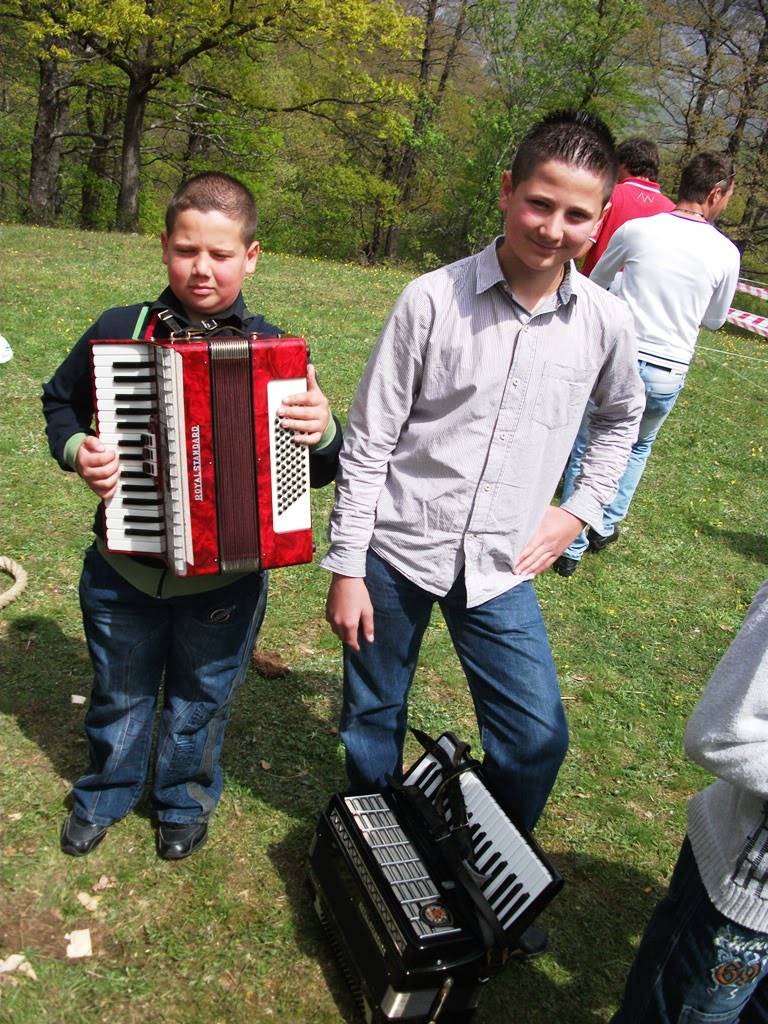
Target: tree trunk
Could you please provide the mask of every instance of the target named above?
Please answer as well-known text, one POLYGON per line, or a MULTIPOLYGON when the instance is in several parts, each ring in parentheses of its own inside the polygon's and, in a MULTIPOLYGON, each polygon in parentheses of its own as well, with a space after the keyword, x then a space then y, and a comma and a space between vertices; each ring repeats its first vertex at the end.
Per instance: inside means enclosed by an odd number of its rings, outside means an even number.
POLYGON ((99 212, 102 204, 101 183, 107 176, 107 160, 118 122, 117 106, 110 96, 106 98, 100 126, 96 124, 96 114, 93 104, 93 90, 89 88, 86 95, 86 120, 91 141, 91 147, 81 189, 81 202, 80 225, 83 229, 92 230, 100 226, 99 212))
POLYGON ((768 54, 768 17, 764 17, 764 24, 753 66, 748 75, 743 90, 741 94, 737 119, 728 141, 727 152, 733 157, 737 157, 743 138, 744 132, 748 119, 752 115, 756 97, 764 78, 764 70, 768 54))
POLYGON ((39 71, 39 82, 37 116, 32 140, 30 176, 25 220, 37 224, 51 224, 55 218, 63 144, 63 134, 68 121, 69 109, 68 88, 72 72, 68 67, 64 71, 57 60, 53 58, 38 59, 39 71))
POLYGON ((133 232, 138 230, 139 220, 139 201, 142 133, 148 95, 148 87, 144 84, 132 79, 127 95, 124 124, 120 187, 117 203, 116 227, 120 231, 133 232))

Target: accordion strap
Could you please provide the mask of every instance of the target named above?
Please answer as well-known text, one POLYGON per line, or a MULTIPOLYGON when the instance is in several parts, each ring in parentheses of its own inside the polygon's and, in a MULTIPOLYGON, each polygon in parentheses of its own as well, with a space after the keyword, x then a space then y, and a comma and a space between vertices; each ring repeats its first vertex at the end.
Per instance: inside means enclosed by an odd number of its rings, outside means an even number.
POLYGON ((466 756, 470 749, 468 744, 458 741, 452 757, 426 733, 413 729, 413 733, 422 745, 440 764, 444 777, 432 802, 417 785, 404 784, 390 778, 391 787, 404 796, 414 813, 426 826, 437 848, 453 872, 454 876, 471 903, 476 924, 490 965, 501 965, 506 958, 508 941, 501 923, 482 891, 485 876, 477 870, 474 863, 465 803, 460 782, 460 775, 479 766, 479 762, 466 756), (445 807, 446 801, 451 811, 451 823, 446 820, 445 807))

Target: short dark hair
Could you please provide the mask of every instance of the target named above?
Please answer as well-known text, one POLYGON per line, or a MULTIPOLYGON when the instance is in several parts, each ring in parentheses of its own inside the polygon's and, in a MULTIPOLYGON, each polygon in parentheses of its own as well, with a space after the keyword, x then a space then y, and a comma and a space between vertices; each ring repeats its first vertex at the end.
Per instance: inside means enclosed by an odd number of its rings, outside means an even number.
POLYGON ((540 164, 551 160, 588 170, 603 177, 605 182, 604 194, 607 201, 616 182, 618 169, 613 135, 605 123, 599 118, 582 109, 565 109, 552 112, 531 127, 521 142, 510 167, 513 188, 530 178, 540 164))
POLYGON ((623 141, 616 147, 616 155, 619 164, 624 164, 632 175, 657 181, 659 172, 659 154, 656 144, 647 138, 636 136, 623 141))
POLYGON ((684 166, 681 176, 678 193, 678 201, 691 201, 701 203, 705 201, 712 190, 719 185, 725 189, 736 174, 734 160, 727 154, 704 151, 697 154, 684 166))
POLYGON ((166 231, 168 235, 172 233, 178 214, 189 209, 197 210, 203 212, 214 210, 222 213, 241 224, 243 240, 248 247, 255 239, 257 227, 257 211, 255 201, 251 191, 241 182, 224 172, 202 172, 188 179, 180 185, 174 194, 167 208, 165 218, 166 231))

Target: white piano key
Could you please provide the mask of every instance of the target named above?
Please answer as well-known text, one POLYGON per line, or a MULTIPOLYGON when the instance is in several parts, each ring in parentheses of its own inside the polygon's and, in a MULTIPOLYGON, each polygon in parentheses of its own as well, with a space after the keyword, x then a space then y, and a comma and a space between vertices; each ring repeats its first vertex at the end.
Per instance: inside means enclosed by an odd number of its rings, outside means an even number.
POLYGON ((130 402, 112 397, 101 396, 96 405, 97 413, 100 419, 103 413, 116 415, 123 410, 128 415, 138 415, 143 412, 151 412, 157 408, 157 403, 152 395, 135 396, 130 402))
POLYGON ((152 358, 152 346, 138 341, 116 344, 100 343, 93 348, 93 360, 100 360, 108 359, 113 360, 126 360, 134 358, 152 358))
POLYGON ((107 532, 107 544, 109 548, 120 552, 155 554, 162 554, 166 551, 165 537, 128 536, 125 531, 111 530, 107 532))
POLYGON ((97 380, 95 389, 97 404, 108 400, 121 401, 130 401, 137 397, 156 396, 156 386, 151 382, 134 382, 116 383, 112 381, 108 384, 100 384, 97 380))

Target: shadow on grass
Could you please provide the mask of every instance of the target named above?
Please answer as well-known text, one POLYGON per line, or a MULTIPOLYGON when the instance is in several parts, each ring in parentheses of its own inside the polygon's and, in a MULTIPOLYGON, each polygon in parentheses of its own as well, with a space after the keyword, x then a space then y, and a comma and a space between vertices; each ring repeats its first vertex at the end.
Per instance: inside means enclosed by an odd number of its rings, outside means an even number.
MULTIPOLYGON (((276 809, 300 821, 313 821, 329 794, 342 786, 343 769, 334 724, 338 717, 337 703, 341 680, 333 674, 289 673, 282 679, 266 679, 251 671, 236 697, 224 744, 223 765, 226 773, 276 809), (317 702, 333 707, 328 719, 309 710, 317 702)), ((53 619, 37 616, 11 618, 3 643, 0 671, 0 713, 15 719, 21 731, 43 751, 57 775, 72 782, 88 767, 88 749, 82 726, 87 705, 71 703, 73 693, 89 699, 93 674, 85 642, 67 637, 53 619)), ((152 816, 146 793, 136 810, 141 816, 152 816)))
POLYGON ((756 534, 720 528, 706 522, 698 522, 697 529, 706 536, 725 541, 735 552, 760 564, 768 564, 768 534, 756 534))
MULTIPOLYGON (((613 862, 569 853, 552 858, 565 879, 565 888, 538 921, 549 933, 550 947, 546 956, 526 963, 510 963, 487 985, 472 1024, 550 1024, 554 1021, 566 1021, 570 1024, 597 1024, 607 1021, 619 1000, 637 941, 661 893, 654 880, 630 868, 613 862)), ((268 850, 276 872, 282 877, 293 917, 296 940, 305 955, 318 960, 342 1021, 357 1024, 355 1004, 324 931, 316 917, 305 879, 307 852, 313 828, 297 828, 268 850)))
POLYGON ((82 728, 84 706, 72 703, 73 693, 87 698, 90 692, 92 674, 85 641, 74 641, 65 635, 55 621, 41 616, 22 616, 10 620, 3 646, 3 659, 0 671, 0 712, 16 719, 20 729, 48 757, 55 772, 65 779, 74 780, 87 762, 87 747, 82 728))

